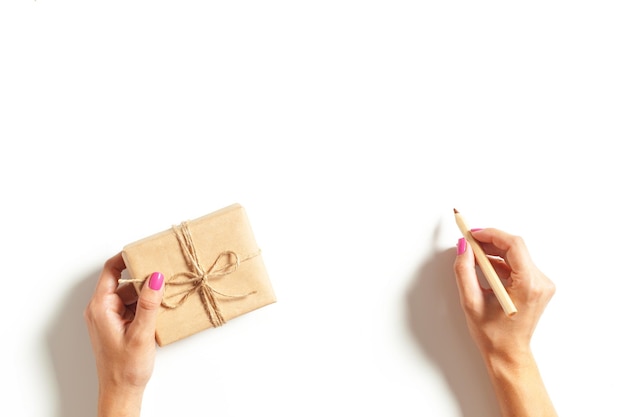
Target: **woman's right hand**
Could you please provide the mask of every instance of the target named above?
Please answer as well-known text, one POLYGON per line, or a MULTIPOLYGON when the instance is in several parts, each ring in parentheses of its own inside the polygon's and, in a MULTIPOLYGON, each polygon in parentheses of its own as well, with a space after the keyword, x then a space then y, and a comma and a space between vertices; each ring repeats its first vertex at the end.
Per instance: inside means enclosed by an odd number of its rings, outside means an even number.
POLYGON ((492 262, 498 275, 505 281, 507 290, 518 311, 513 317, 505 314, 494 293, 489 289, 483 289, 479 282, 474 255, 471 248, 463 238, 458 241, 454 267, 460 298, 470 333, 482 355, 503 417, 556 417, 557 413, 551 401, 530 348, 530 341, 540 317, 555 291, 555 285, 533 264, 523 239, 495 229, 472 230, 472 235, 482 246, 487 255, 493 258, 492 262))
POLYGON ((555 292, 555 285, 534 264, 522 238, 493 228, 472 230, 472 235, 482 246, 485 252, 489 256, 496 271, 505 284, 508 292, 518 311, 514 316, 506 316, 492 290, 482 288, 479 283, 474 256, 470 245, 462 238, 458 241, 457 250, 458 254, 454 266, 461 302, 471 335, 483 355, 498 353, 514 354, 518 350, 530 349, 530 341, 537 324, 547 304, 555 292))

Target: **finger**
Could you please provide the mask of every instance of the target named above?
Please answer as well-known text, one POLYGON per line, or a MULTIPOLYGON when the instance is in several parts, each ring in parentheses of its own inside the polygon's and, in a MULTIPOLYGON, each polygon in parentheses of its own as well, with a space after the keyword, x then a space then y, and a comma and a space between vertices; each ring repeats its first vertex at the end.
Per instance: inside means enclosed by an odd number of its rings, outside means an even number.
POLYGON ((489 257, 490 262, 494 268, 498 276, 501 280, 506 281, 510 279, 511 269, 507 263, 503 260, 501 258, 497 258, 489 257))
POLYGON ((118 282, 122 272, 125 268, 124 261, 120 252, 106 261, 102 270, 100 276, 96 285, 95 294, 102 296, 103 295, 113 293, 117 290, 118 282))
POLYGON ((98 279, 93 296, 89 302, 84 312, 84 316, 90 328, 105 326, 111 325, 112 313, 120 317, 125 316, 126 308, 120 297, 116 293, 119 279, 125 266, 121 253, 118 253, 106 261, 98 279))
POLYGON ((488 255, 501 257, 503 258, 506 254, 506 250, 501 249, 493 243, 493 234, 496 229, 472 229, 471 233, 474 238, 480 245, 484 252, 488 255))
POLYGON ((153 338, 155 333, 157 317, 163 296, 164 285, 164 276, 159 272, 154 272, 149 278, 147 283, 143 286, 136 304, 135 311, 135 318, 131 326, 133 332, 146 337, 149 335, 153 338))
POLYGON ((502 231, 497 229, 490 228, 473 231, 472 235, 477 241, 481 242, 486 253, 502 257, 507 263, 513 271, 519 271, 524 270, 527 266, 531 264, 531 259, 525 244, 522 238, 502 231))
POLYGON ((133 284, 125 284, 118 287, 116 291, 119 296, 123 300, 123 304, 127 306, 137 302, 138 296, 137 292, 133 284))
POLYGON ((484 300, 481 287, 479 281, 476 270, 476 266, 473 252, 470 245, 466 242, 464 238, 460 238, 457 247, 457 256, 454 263, 454 270, 458 289, 461 303, 465 310, 480 311, 480 305, 484 300))

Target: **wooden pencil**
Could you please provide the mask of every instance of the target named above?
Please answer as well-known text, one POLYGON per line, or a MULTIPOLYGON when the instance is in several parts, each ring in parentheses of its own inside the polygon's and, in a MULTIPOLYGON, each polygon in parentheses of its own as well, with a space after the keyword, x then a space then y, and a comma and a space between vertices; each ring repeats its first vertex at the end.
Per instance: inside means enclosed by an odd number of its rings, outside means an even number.
POLYGON ((481 246, 473 237, 464 219, 455 207, 454 212, 456 222, 463 236, 472 248, 475 257, 487 281, 495 294, 505 313, 509 316, 516 314, 517 310, 502 282, 481 246))

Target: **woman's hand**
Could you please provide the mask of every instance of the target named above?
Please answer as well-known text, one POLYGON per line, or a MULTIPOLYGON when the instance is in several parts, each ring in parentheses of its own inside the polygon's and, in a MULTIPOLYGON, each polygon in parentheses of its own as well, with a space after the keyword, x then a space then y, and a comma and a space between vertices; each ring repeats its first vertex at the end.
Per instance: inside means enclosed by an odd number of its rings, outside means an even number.
POLYGON ((84 313, 95 357, 99 384, 98 416, 131 416, 135 417, 139 415, 144 390, 152 374, 156 350, 155 333, 157 313, 163 296, 163 274, 156 272, 152 274, 136 299, 124 300, 118 292, 118 282, 125 265, 120 252, 106 262, 98 280, 94 294, 84 313))
POLYGON ((555 291, 555 285, 533 263, 522 238, 508 234, 496 229, 480 229, 472 232, 473 237, 481 244, 485 252, 489 256, 496 271, 507 287, 507 291, 519 311, 513 316, 509 317, 502 310, 493 292, 480 286, 473 254, 471 248, 463 239, 458 242, 458 254, 454 266, 461 301, 472 337, 483 354, 501 351, 512 353, 520 349, 529 349, 531 337, 544 310, 555 291))
POLYGON ((492 262, 497 273, 504 282, 510 296, 518 311, 515 315, 507 317, 491 289, 483 289, 479 282, 474 255, 471 248, 463 238, 458 241, 454 269, 461 302, 470 333, 483 357, 502 412, 503 417, 552 417, 557 415, 546 390, 530 348, 531 339, 542 313, 555 292, 555 287, 552 281, 537 268, 531 259, 524 242, 521 238, 496 229, 481 229, 472 231, 472 236, 480 243, 492 262))

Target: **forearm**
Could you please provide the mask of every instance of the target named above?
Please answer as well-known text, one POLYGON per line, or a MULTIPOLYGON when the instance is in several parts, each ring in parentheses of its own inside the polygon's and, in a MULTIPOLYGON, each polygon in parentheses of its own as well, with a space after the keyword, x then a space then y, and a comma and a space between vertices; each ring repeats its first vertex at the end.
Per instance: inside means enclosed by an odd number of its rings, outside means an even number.
POLYGON ((556 417, 557 413, 548 394, 534 358, 531 352, 527 351, 522 354, 510 355, 483 355, 492 384, 494 388, 503 417, 556 417))

